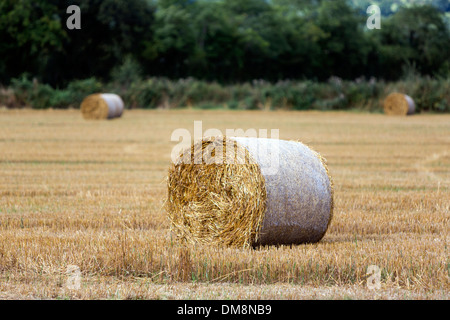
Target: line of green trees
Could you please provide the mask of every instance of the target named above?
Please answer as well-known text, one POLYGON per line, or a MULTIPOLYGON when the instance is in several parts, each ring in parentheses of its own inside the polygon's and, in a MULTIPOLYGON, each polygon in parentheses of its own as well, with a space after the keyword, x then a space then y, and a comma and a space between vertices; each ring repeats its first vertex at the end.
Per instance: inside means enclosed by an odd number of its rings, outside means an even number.
POLYGON ((24 77, 12 80, 9 89, 0 88, 0 107, 5 106, 9 108, 32 107, 37 109, 56 108, 78 108, 87 95, 97 92, 113 92, 119 94, 123 99, 127 108, 185 108, 247 110, 346 110, 350 109, 373 112, 382 112, 384 97, 393 92, 401 92, 413 97, 416 105, 416 112, 431 112, 435 113, 450 112, 450 79, 422 77, 412 74, 399 81, 389 82, 374 79, 366 80, 362 78, 354 80, 343 80, 337 77, 331 77, 326 83, 308 80, 285 80, 274 82, 258 80, 233 84, 222 84, 190 78, 182 78, 173 80, 163 77, 152 77, 130 81, 129 74, 129 66, 125 66, 117 72, 113 81, 104 83, 94 78, 72 81, 65 89, 54 89, 49 85, 24 77))
POLYGON ((233 83, 262 79, 273 82, 283 79, 299 79, 326 80, 333 76, 348 79, 376 77, 388 80, 398 80, 408 69, 423 75, 447 78, 450 73, 450 32, 444 16, 450 9, 449 1, 431 1, 430 5, 402 6, 403 1, 393 1, 399 8, 390 6, 390 11, 381 19, 381 29, 367 30, 366 25, 367 15, 363 7, 354 6, 357 1, 335 0, 331 1, 317 0, 154 0, 1 0, 0 5, 0 83, 7 85, 25 73, 55 88, 64 88, 73 80, 94 77, 104 82, 112 80, 124 64, 131 65, 129 78, 144 76, 166 77, 170 79, 193 77, 200 80, 233 83), (77 4, 81 10, 81 30, 66 29, 66 7, 77 4))

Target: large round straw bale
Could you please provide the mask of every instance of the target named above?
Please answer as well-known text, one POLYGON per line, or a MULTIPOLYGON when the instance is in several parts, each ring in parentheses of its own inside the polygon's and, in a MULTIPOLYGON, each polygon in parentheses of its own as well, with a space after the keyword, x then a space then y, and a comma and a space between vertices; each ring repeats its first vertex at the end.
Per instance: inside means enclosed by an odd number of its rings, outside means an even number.
POLYGON ((110 93, 106 93, 102 94, 93 94, 88 96, 82 101, 81 105, 81 109, 84 119, 110 119, 118 117, 122 115, 124 108, 124 104, 122 99, 118 95, 110 93))
POLYGON ((387 96, 384 102, 384 112, 389 115, 412 115, 415 111, 415 104, 413 100, 410 96, 404 94, 398 93, 392 93, 387 96))
POLYGON ((220 244, 245 247, 257 245, 310 243, 319 241, 324 235, 332 218, 333 208, 333 189, 325 159, 305 145, 299 142, 259 138, 209 137, 193 144, 191 148, 185 149, 170 167, 168 177, 168 195, 167 208, 172 230, 177 237, 193 243, 220 244))

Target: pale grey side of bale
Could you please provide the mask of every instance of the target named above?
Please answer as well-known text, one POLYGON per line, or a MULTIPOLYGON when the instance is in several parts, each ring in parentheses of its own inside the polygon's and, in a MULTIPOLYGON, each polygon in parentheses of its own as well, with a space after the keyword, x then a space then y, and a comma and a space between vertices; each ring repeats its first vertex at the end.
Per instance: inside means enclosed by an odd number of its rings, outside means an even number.
POLYGON ((408 108, 407 115, 410 115, 414 113, 415 111, 415 103, 413 99, 409 96, 405 94, 404 96, 408 104, 408 108))
POLYGON ((316 242, 322 238, 326 231, 332 216, 332 185, 326 169, 315 152, 300 142, 273 139, 232 137, 236 142, 247 149, 256 163, 260 165, 262 173, 265 179, 267 196, 265 215, 258 239, 257 244, 263 245, 270 244, 294 244, 316 242))
POLYGON ((108 119, 116 118, 121 116, 123 112, 124 106, 123 100, 117 94, 107 93, 103 93, 105 94, 101 94, 101 98, 105 101, 108 106, 108 119))

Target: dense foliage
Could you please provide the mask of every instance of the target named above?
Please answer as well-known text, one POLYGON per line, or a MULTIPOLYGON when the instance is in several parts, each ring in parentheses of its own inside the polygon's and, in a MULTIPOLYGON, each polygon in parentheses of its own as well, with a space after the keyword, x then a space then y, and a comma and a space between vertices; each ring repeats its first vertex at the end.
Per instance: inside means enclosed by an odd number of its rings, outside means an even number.
MULTIPOLYGON (((403 92, 414 97, 417 112, 427 111, 436 112, 450 112, 450 79, 434 79, 427 77, 410 76, 400 81, 390 82, 361 78, 351 81, 333 77, 326 82, 285 80, 272 83, 262 80, 255 80, 238 84, 222 85, 216 82, 208 82, 191 78, 172 80, 167 78, 153 77, 142 80, 133 80, 130 84, 125 86, 118 82, 101 83, 94 78, 71 82, 65 89, 54 89, 47 84, 42 84, 27 78, 13 79, 10 90, 0 90, 0 103, 10 107, 31 106, 35 108, 57 108, 78 107, 85 96, 94 92, 114 92, 120 94, 128 108, 177 108, 188 107, 208 109, 218 108, 252 110, 304 110, 308 109, 323 110, 334 110, 355 109, 381 113, 384 98, 393 91, 403 92)), ((122 77, 123 82, 128 80, 122 77)))
POLYGON ((192 77, 203 80, 231 83, 262 79, 273 82, 288 79, 328 80, 333 75, 347 80, 359 77, 398 80, 408 69, 423 75, 448 77, 450 67, 450 31, 445 18, 450 8, 448 1, 416 1, 421 6, 410 6, 407 1, 378 1, 383 13, 381 29, 368 30, 366 26, 368 1, 271 0, 154 0, 70 0, 2 0, 0 5, 0 83, 9 85, 12 78, 20 78, 24 73, 56 88, 63 88, 73 80, 95 77, 105 82, 111 81, 118 67, 128 64, 134 64, 135 77, 142 76, 166 77, 172 79, 192 77), (66 8, 73 3, 81 8, 81 30, 68 30, 66 8))

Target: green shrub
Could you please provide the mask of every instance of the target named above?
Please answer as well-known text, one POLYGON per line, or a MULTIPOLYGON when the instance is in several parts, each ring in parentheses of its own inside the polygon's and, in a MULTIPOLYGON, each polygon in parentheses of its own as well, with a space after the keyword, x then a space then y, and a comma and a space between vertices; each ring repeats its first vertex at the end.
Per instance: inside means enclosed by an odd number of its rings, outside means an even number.
POLYGON ((22 106, 29 105, 31 105, 31 101, 30 101, 32 93, 34 89, 33 81, 29 80, 27 75, 22 75, 22 77, 16 79, 12 79, 11 82, 11 87, 14 92, 16 99, 17 103, 22 106))
POLYGON ((32 106, 37 109, 43 109, 47 108, 52 107, 51 101, 55 91, 52 87, 46 84, 38 84, 32 92, 30 100, 32 106))
POLYGON ((11 88, 15 95, 14 104, 20 106, 27 105, 37 108, 44 108, 51 107, 55 108, 78 107, 83 99, 89 94, 106 91, 119 94, 124 100, 126 106, 130 108, 174 108, 187 106, 205 109, 225 107, 231 109, 254 109, 333 110, 358 109, 373 112, 383 112, 383 99, 392 92, 400 92, 410 95, 416 103, 416 111, 450 112, 450 79, 435 79, 427 77, 418 77, 410 75, 402 81, 388 83, 374 79, 357 79, 353 81, 345 81, 336 77, 331 77, 328 82, 300 81, 292 81, 288 80, 271 83, 261 80, 257 80, 239 84, 221 85, 215 82, 207 82, 190 78, 175 80, 170 80, 166 78, 154 77, 144 80, 135 78, 129 86, 122 86, 116 81, 104 85, 94 78, 75 81, 69 84, 66 89, 56 90, 45 84, 41 84, 25 76, 12 80, 11 88))
POLYGON ((54 89, 50 86, 46 84, 41 84, 36 81, 38 80, 29 80, 27 76, 25 75, 18 79, 12 79, 11 83, 11 87, 13 88, 16 98, 19 103, 24 106, 30 106, 34 108, 39 109, 48 108, 52 106, 50 102, 54 93, 54 89))
POLYGON ((87 79, 74 81, 69 84, 66 89, 68 92, 67 97, 71 103, 69 104, 79 107, 84 98, 89 95, 95 93, 99 93, 103 91, 103 84, 95 78, 92 77, 87 79))
POLYGON ((61 109, 69 107, 75 107, 79 104, 74 102, 71 92, 68 90, 54 90, 49 103, 53 108, 59 108, 61 109))
POLYGON ((171 84, 169 80, 163 78, 159 79, 153 78, 144 81, 136 82, 131 85, 126 99, 129 103, 130 107, 135 108, 156 108, 161 106, 165 103, 168 103, 169 98, 172 92, 171 84))
POLYGON ((37 109, 42 109, 51 107, 56 108, 78 107, 86 96, 90 94, 102 91, 102 84, 94 78, 76 81, 71 82, 66 89, 54 89, 49 85, 39 83, 36 79, 31 80, 25 75, 17 79, 12 79, 11 83, 11 87, 14 93, 17 103, 21 106, 30 106, 37 109))

